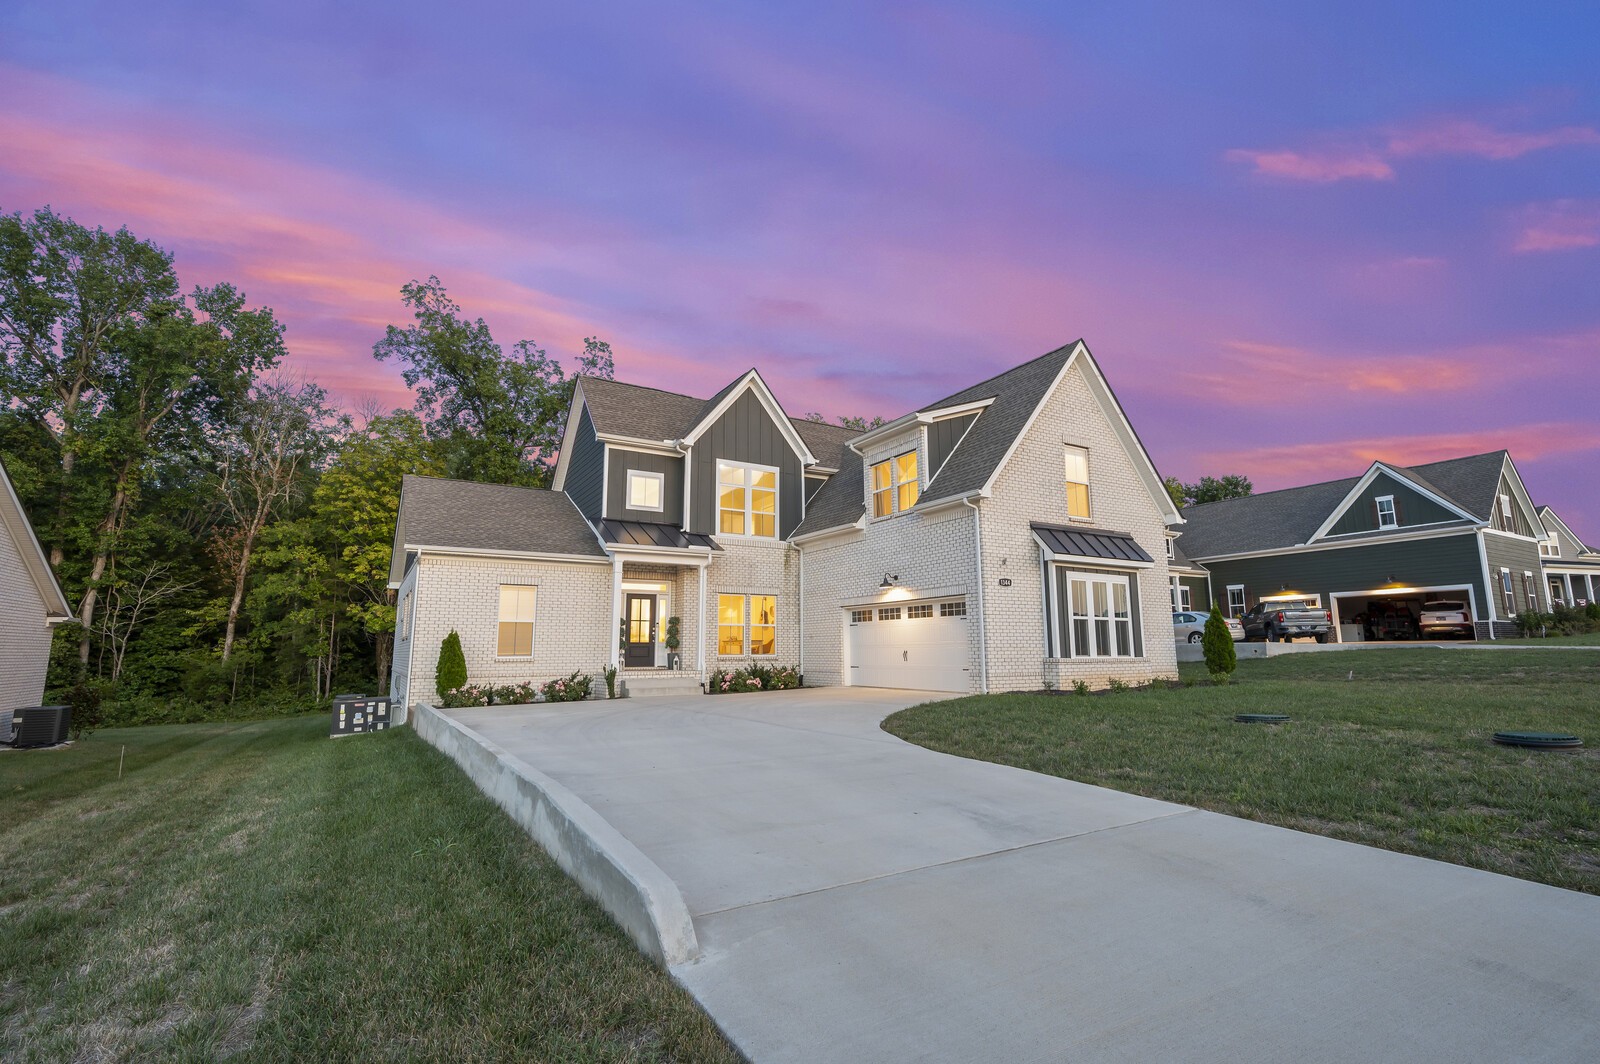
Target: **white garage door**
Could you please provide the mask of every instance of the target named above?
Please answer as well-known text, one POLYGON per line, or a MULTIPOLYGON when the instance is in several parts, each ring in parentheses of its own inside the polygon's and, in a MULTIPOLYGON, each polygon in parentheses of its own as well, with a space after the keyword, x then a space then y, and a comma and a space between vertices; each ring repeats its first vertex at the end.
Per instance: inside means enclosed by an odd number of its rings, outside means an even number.
POLYGON ((858 686, 966 692, 970 689, 968 621, 964 598, 936 600, 920 600, 847 610, 851 686, 858 686))

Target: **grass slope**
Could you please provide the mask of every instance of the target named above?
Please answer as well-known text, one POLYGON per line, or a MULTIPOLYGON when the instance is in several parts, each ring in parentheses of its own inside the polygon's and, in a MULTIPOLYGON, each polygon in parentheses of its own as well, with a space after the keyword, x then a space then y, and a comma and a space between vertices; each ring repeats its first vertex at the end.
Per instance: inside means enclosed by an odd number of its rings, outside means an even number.
MULTIPOLYGON (((1235 683, 1228 686, 1142 690, 1106 695, 1006 695, 974 697, 914 707, 890 716, 883 726, 895 735, 932 749, 1037 771, 1243 817, 1600 894, 1600 824, 1595 815, 1600 776, 1600 652, 1541 650, 1489 651, 1415 649, 1294 655, 1241 662, 1235 683), (1493 745, 1489 737, 1498 729, 1578 733, 1589 744, 1579 752, 1528 751, 1493 745), (1295 719, 1282 726, 1236 724, 1231 715, 1241 712, 1285 712, 1295 719)), ((1203 666, 1185 667, 1186 678, 1203 677, 1203 666)))
POLYGON ((321 716, 240 724, 183 725, 104 731, 66 750, 0 753, 0 785, 12 826, 0 836, 0 974, 0 1059, 16 1062, 78 1060, 731 1061, 738 1058, 689 996, 640 955, 612 921, 449 763, 405 730, 332 741, 321 716), (127 744, 125 778, 117 780, 118 748, 127 744))

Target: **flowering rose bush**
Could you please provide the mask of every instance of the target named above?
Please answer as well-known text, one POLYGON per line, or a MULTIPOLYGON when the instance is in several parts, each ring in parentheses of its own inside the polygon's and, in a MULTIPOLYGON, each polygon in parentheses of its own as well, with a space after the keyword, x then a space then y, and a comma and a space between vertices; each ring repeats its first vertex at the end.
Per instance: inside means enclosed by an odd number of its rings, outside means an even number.
POLYGON ((443 708, 459 708, 489 706, 493 700, 494 689, 487 685, 465 684, 443 692, 442 704, 443 708))
POLYGON ((568 677, 551 681, 543 685, 542 691, 546 702, 560 702, 582 700, 588 698, 592 682, 591 676, 576 671, 568 677))
POLYGON ((494 704, 501 705, 531 704, 536 701, 540 690, 538 685, 531 681, 520 682, 494 688, 493 693, 494 704))
POLYGON ((788 666, 771 666, 753 665, 745 669, 737 670, 721 670, 712 674, 707 681, 707 691, 712 694, 743 693, 767 690, 780 690, 800 687, 800 678, 796 668, 788 666))

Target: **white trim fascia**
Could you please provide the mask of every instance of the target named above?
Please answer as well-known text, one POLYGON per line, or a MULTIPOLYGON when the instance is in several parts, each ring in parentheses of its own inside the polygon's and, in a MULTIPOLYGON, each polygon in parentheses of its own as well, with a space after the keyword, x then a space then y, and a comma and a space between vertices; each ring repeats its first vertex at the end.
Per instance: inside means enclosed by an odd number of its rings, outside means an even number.
POLYGON ((1494 633, 1493 624, 1496 619, 1495 612, 1497 591, 1491 578, 1490 568, 1487 557, 1486 542, 1482 534, 1484 528, 1478 528, 1476 537, 1482 571, 1488 614, 1490 638, 1494 640, 1494 633))
POLYGON ((1358 535, 1371 537, 1374 533, 1391 531, 1404 532, 1414 529, 1436 528, 1447 525, 1459 528, 1473 527, 1481 523, 1475 518, 1469 518, 1471 526, 1463 525, 1457 520, 1421 523, 1416 525, 1403 525, 1389 526, 1382 528, 1326 536, 1320 541, 1314 538, 1307 541, 1308 546, 1323 542, 1331 542, 1358 535))
POLYGON ((48 627, 74 620, 70 604, 65 595, 10 480, 4 466, 0 464, 0 483, 4 484, 4 499, 7 503, 4 522, 10 526, 24 565, 45 607, 45 620, 48 627))
POLYGON ((881 439, 886 439, 920 423, 915 412, 902 416, 845 441, 848 448, 862 457, 881 439))
POLYGON ((939 497, 925 503, 920 497, 918 503, 906 514, 933 514, 967 503, 971 500, 980 500, 990 497, 986 491, 977 491, 960 495, 939 497))
POLYGON ((1055 553, 1035 531, 1032 535, 1048 562, 1055 563, 1087 566, 1112 570, 1135 569, 1141 570, 1154 568, 1156 563, 1119 559, 1112 559, 1055 553))
POLYGON ((609 493, 609 471, 611 447, 610 443, 602 443, 602 494, 600 510, 600 519, 604 520, 611 516, 608 511, 609 493))
MULTIPOLYGON (((1502 470, 1502 475, 1509 472, 1514 486, 1515 492, 1524 508, 1524 515, 1530 518, 1529 527, 1543 529, 1543 524, 1537 513, 1537 508, 1533 502, 1508 451, 1503 459, 1502 470)), ((1536 539, 1541 537, 1526 537, 1536 539)))
POLYGON ((680 443, 691 446, 747 391, 753 390, 771 418, 777 425, 803 466, 816 464, 816 458, 809 450, 790 419, 757 370, 753 368, 743 375, 737 384, 714 408, 701 418, 680 443))
POLYGON ((996 399, 992 396, 984 399, 915 413, 916 420, 924 424, 930 424, 934 422, 962 416, 983 410, 994 403, 996 399))
POLYGON ((1584 540, 1577 535, 1551 507, 1547 506, 1540 508, 1549 514, 1572 541, 1582 547, 1586 546, 1584 540))
POLYGON ((576 423, 581 419, 578 415, 587 406, 582 391, 581 378, 575 386, 573 398, 570 402, 559 450, 557 464, 552 476, 552 490, 563 490, 571 444, 571 437, 576 423))
POLYGON ((1072 366, 1076 363, 1079 353, 1086 349, 1081 341, 1076 344, 1050 384, 1044 391, 1021 429, 1012 440, 1002 458, 992 471, 982 488, 980 494, 985 497, 992 497, 994 484, 1019 448, 1023 439, 1029 434, 1045 406, 1053 395, 1072 366))
POLYGON ((838 537, 857 537, 865 534, 866 518, 864 513, 855 523, 844 525, 839 525, 798 536, 791 536, 788 541, 792 545, 802 550, 809 546, 813 546, 829 538, 838 537))
POLYGON ((715 553, 708 548, 688 548, 648 547, 630 544, 625 546, 619 545, 611 545, 608 561, 615 559, 631 560, 644 564, 660 564, 665 559, 674 564, 699 567, 709 563, 715 553))
POLYGON ((1506 538, 1537 545, 1540 541, 1540 537, 1535 537, 1492 527, 1485 527, 1483 531, 1506 538))
POLYGON ((608 557, 581 556, 548 552, 520 551, 497 549, 483 549, 407 544, 405 550, 418 552, 419 560, 423 555, 496 558, 578 564, 611 564, 608 557))
POLYGON ((675 441, 661 441, 644 439, 615 434, 597 432, 596 436, 598 441, 626 450, 630 450, 670 457, 680 456, 684 453, 677 448, 675 441))
MULTIPOLYGON (((1314 543, 1328 536, 1330 530, 1377 477, 1382 473, 1440 505, 1458 514, 1461 518, 1475 523, 1481 520, 1478 516, 1468 513, 1457 504, 1431 491, 1424 489, 1382 461, 1374 461, 1367 471, 1333 510, 1325 521, 1306 542, 1314 543)), ((1392 527, 1425 527, 1421 526, 1397 526, 1392 527)), ((1429 522, 1435 524, 1444 522, 1429 522)))
POLYGON ((1202 564, 1251 558, 1308 553, 1325 550, 1351 549, 1375 543, 1382 544, 1420 541, 1457 535, 1474 534, 1479 531, 1487 531, 1478 526, 1458 526, 1427 533, 1382 537, 1353 542, 1329 542, 1301 544, 1290 547, 1193 558, 1189 560, 1202 564))
POLYGON ((947 585, 928 588, 910 588, 874 589, 870 595, 844 599, 839 602, 839 608, 847 610, 867 607, 894 606, 956 598, 965 598, 971 595, 971 589, 964 585, 947 585), (912 598, 885 599, 884 595, 890 590, 903 590, 912 592, 912 598))
POLYGON ((818 465, 814 465, 804 469, 804 474, 808 476, 819 476, 825 479, 839 473, 840 469, 818 465))
POLYGON ((1590 563, 1582 563, 1567 559, 1543 559, 1542 566, 1544 570, 1572 575, 1592 574, 1600 571, 1600 560, 1590 563))

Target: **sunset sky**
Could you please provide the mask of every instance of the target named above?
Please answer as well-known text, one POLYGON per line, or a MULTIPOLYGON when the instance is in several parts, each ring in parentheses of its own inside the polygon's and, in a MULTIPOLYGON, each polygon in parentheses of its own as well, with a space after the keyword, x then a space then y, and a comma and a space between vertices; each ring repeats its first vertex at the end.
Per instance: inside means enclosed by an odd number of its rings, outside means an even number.
POLYGON ((1081 336, 1095 353, 1163 474, 1245 473, 1260 490, 1360 473, 1374 457, 1408 464, 1509 447, 1536 502, 1553 504, 1592 543, 1600 536, 1600 5, 1589 3, 849 4, 519 4, 95 3, 0 0, 0 212, 50 205, 86 224, 128 228, 172 251, 185 286, 230 279, 283 320, 293 359, 346 403, 410 404, 397 369, 370 356, 385 324, 402 322, 399 286, 432 273, 506 345, 528 337, 569 362, 590 333, 612 342, 621 379, 705 396, 754 364, 793 413, 896 415, 1081 336))

